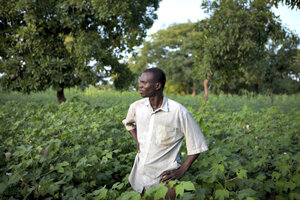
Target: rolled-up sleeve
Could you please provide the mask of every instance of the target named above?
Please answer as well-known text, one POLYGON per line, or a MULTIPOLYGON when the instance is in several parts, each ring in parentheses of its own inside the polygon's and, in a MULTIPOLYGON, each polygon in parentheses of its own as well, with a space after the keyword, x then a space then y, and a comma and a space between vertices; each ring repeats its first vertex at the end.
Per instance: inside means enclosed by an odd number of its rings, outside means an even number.
POLYGON ((185 136, 186 140, 187 154, 190 155, 197 154, 205 151, 208 150, 208 145, 207 147, 206 141, 202 132, 197 124, 193 118, 191 113, 187 112, 184 112, 181 119, 181 129, 185 136))
POLYGON ((124 125, 126 129, 127 130, 129 131, 135 129, 136 127, 136 121, 135 108, 134 104, 131 104, 130 106, 126 117, 122 122, 124 125))

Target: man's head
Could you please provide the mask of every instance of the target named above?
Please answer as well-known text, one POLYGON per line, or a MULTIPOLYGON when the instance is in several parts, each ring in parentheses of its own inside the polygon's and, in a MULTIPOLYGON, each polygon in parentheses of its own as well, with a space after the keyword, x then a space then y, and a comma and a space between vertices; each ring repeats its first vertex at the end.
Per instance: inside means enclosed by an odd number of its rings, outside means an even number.
POLYGON ((145 70, 140 77, 139 83, 140 81, 139 87, 140 93, 142 97, 151 97, 155 95, 160 92, 162 93, 165 85, 166 79, 165 73, 160 69, 158 68, 151 68, 145 70))

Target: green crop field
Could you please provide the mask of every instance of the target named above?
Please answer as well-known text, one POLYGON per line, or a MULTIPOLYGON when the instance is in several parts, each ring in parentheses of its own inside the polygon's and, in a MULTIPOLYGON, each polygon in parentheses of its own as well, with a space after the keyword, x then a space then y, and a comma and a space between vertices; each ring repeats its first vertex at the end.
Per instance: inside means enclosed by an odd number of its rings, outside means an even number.
MULTIPOLYGON (((67 102, 59 105, 56 101, 55 92, 50 91, 25 96, 18 93, 0 93, 0 199, 140 199, 139 194, 131 190, 127 179, 131 169, 136 152, 134 141, 126 131, 121 122, 124 118, 131 103, 140 98, 138 94, 134 92, 99 91, 93 88, 89 88, 83 92, 73 89, 66 91, 67 102)), ((170 98, 178 101, 188 108, 203 132, 209 146, 209 151, 202 153, 194 163, 182 180, 177 182, 176 191, 178 199, 291 199, 300 199, 300 95, 283 96, 275 96, 273 106, 270 105, 268 96, 218 96, 210 95, 208 103, 203 103, 202 97, 166 95, 170 98)), ((161 184, 157 188, 149 189, 143 199, 164 197, 167 187, 161 184)), ((182 160, 186 159, 185 143, 181 151, 182 160)))

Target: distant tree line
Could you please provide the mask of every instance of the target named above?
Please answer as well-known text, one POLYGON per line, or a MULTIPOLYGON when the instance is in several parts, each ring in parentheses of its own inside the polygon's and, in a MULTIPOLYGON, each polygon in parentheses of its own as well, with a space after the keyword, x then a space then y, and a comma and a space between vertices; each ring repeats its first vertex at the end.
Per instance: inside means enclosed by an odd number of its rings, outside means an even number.
POLYGON ((257 93, 269 93, 271 98, 271 103, 273 103, 273 94, 285 93, 289 94, 299 92, 300 86, 299 78, 300 56, 300 50, 297 48, 299 44, 299 37, 283 26, 281 22, 271 9, 272 5, 265 0, 245 1, 241 0, 231 1, 220 0, 218 1, 203 1, 202 8, 209 14, 208 18, 196 23, 175 24, 152 35, 150 39, 145 41, 136 55, 130 58, 129 67, 134 73, 138 75, 147 67, 159 67, 166 71, 169 80, 166 87, 166 91, 184 94, 195 94, 196 92, 205 91, 205 100, 207 100, 209 88, 216 93, 223 92, 226 94, 239 94, 245 91, 257 93))

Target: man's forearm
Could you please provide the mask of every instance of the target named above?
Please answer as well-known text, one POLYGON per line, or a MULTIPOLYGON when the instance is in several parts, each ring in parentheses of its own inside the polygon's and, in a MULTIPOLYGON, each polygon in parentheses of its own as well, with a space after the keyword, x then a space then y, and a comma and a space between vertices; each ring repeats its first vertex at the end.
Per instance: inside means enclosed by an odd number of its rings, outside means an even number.
POLYGON ((136 142, 137 143, 138 143, 137 134, 136 128, 134 129, 133 129, 129 131, 132 136, 136 142))
POLYGON ((197 158, 199 156, 199 152, 198 154, 190 155, 189 154, 187 158, 181 166, 180 168, 184 173, 189 169, 192 164, 197 158))
POLYGON ((140 154, 139 142, 137 136, 137 132, 136 128, 134 129, 133 129, 129 131, 132 136, 134 139, 136 143, 137 147, 138 154, 139 152, 140 154))

